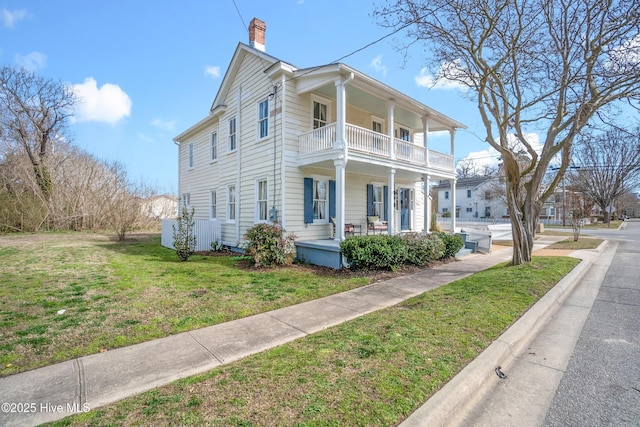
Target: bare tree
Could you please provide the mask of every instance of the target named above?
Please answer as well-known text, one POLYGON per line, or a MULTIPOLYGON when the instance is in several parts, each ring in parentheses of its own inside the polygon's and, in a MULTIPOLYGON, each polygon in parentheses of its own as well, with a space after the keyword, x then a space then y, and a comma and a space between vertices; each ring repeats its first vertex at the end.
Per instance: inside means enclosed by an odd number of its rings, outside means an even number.
POLYGON ((29 159, 36 182, 43 198, 48 201, 51 195, 52 187, 50 172, 47 160, 51 145, 57 140, 61 139, 64 134, 66 123, 71 114, 71 108, 75 100, 74 95, 71 88, 59 83, 39 77, 34 73, 22 68, 6 67, 0 68, 0 117, 3 130, 1 137, 8 145, 21 148, 29 159))
POLYGON ((577 174, 572 176, 572 184, 595 202, 604 213, 604 219, 607 224, 610 220, 610 211, 617 199, 640 185, 640 127, 631 133, 620 128, 613 128, 602 134, 586 134, 577 139, 574 155, 575 162, 580 168, 577 174))
POLYGON ((514 241, 512 264, 520 264, 531 260, 536 225, 544 202, 554 190, 570 163, 572 145, 575 138, 596 114, 604 114, 606 107, 613 107, 619 100, 636 107, 640 96, 640 49, 639 20, 640 0, 614 1, 592 0, 395 0, 374 12, 382 25, 396 29, 406 28, 409 39, 405 49, 419 41, 427 44, 427 63, 437 79, 454 81, 468 89, 477 102, 477 108, 487 133, 486 141, 501 154, 506 180, 506 193, 514 241), (548 185, 543 189, 543 180, 551 161, 558 158, 561 164, 548 185), (528 136, 533 133, 540 135, 538 144, 528 136))

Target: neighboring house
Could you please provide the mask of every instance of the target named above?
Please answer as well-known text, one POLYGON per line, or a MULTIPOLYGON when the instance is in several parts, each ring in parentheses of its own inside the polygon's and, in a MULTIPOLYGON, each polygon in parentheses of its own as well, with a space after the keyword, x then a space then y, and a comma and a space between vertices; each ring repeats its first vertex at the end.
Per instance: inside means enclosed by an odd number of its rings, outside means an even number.
POLYGON ((172 195, 158 195, 145 198, 141 200, 141 208, 144 215, 155 220, 166 218, 174 218, 177 216, 178 208, 178 201, 176 197, 172 195))
POLYGON ((501 197, 499 197, 500 189, 500 182, 498 178, 486 177, 471 177, 457 180, 454 186, 455 190, 452 190, 451 180, 443 181, 433 187, 437 192, 437 200, 438 214, 451 214, 455 211, 455 218, 464 221, 471 221, 477 219, 492 219, 508 217, 508 209, 501 197))
MULTIPOLYGON (((453 155, 455 131, 464 125, 364 74, 340 62, 301 69, 264 53, 266 25, 255 18, 250 25, 250 46, 239 42, 208 115, 173 139, 179 146, 179 183, 180 205, 194 208, 196 219, 219 221, 223 245, 240 248, 245 231, 257 223, 279 222, 287 232, 296 234, 298 254, 306 242, 325 242, 335 250, 337 243, 345 238, 345 224, 354 224, 363 235, 367 232, 367 216, 378 216, 380 221, 386 221, 389 233, 423 230, 429 222, 429 207, 421 189, 432 180, 454 179, 456 174, 453 155), (450 133, 450 154, 429 150, 430 133, 443 131, 450 133), (334 236, 331 218, 335 218, 336 232, 334 236)), ((305 254, 307 261, 325 265, 305 254)))

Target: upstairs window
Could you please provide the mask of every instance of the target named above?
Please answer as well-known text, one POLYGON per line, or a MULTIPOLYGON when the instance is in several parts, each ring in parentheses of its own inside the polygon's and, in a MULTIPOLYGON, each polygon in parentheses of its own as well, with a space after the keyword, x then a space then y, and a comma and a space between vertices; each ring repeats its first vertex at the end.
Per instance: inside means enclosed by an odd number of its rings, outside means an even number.
POLYGON ((217 132, 213 132, 210 136, 210 160, 213 161, 217 160, 217 132))
POLYGON ((191 143, 188 146, 188 166, 189 168, 193 168, 194 166, 194 145, 195 144, 191 143))
POLYGON ((268 137, 268 131, 269 125, 268 121, 269 109, 269 103, 267 99, 259 103, 258 108, 258 134, 260 139, 268 137))
POLYGON ((447 200, 449 199, 449 191, 445 191, 444 194, 444 199, 447 200))
POLYGON ((328 110, 327 105, 314 100, 313 103, 313 128, 316 129, 327 125, 327 121, 328 119, 327 114, 328 110))
POLYGON ((230 119, 229 118, 228 141, 228 151, 231 152, 236 150, 237 148, 236 131, 236 118, 234 117, 230 119))
POLYGON ((468 189, 467 192, 467 198, 471 198, 472 196, 472 190, 468 189))

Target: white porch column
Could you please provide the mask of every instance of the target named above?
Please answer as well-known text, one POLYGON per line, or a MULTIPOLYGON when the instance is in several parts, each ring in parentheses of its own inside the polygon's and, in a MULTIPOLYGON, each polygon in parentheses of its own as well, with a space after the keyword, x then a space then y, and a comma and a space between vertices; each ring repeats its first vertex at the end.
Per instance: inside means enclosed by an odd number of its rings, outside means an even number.
POLYGON ((453 180, 450 180, 452 195, 451 196, 451 222, 452 232, 455 232, 456 224, 456 184, 457 180, 455 179, 451 179, 453 180))
POLYGON ((346 85, 354 78, 354 74, 350 73, 346 78, 340 78, 335 81, 337 110, 336 137, 335 148, 339 150, 338 158, 334 160, 336 179, 336 227, 335 240, 340 241, 345 239, 344 233, 345 215, 345 185, 346 176, 345 171, 348 160, 348 146, 345 135, 346 123, 346 85))
POLYGON ((388 230, 388 234, 391 235, 395 233, 395 223, 394 225, 395 207, 394 205, 395 201, 395 196, 394 192, 395 188, 395 175, 396 171, 393 167, 389 171, 388 182, 388 186, 389 192, 388 196, 389 200, 388 201, 387 224, 388 230))
POLYGON ((425 150, 425 165, 430 168, 430 162, 428 146, 428 142, 429 122, 429 117, 427 116, 423 116, 422 120, 423 124, 423 142, 425 150))
POLYGON ((334 239, 339 242, 345 239, 344 231, 345 219, 345 199, 346 177, 345 170, 347 161, 343 159, 336 159, 334 161, 336 180, 336 231, 334 239))
POLYGON ((389 150, 389 155, 392 160, 396 158, 395 154, 394 131, 395 126, 394 121, 394 113, 395 105, 391 102, 387 103, 388 111, 388 115, 387 119, 388 127, 388 134, 390 143, 389 150))
POLYGON ((336 91, 336 102, 337 106, 336 117, 336 139, 334 149, 342 150, 342 155, 346 160, 347 154, 347 142, 345 137, 346 125, 346 85, 354 78, 354 74, 352 72, 347 78, 340 78, 335 81, 336 91))
POLYGON ((431 223, 431 213, 430 190, 429 192, 430 184, 430 175, 426 174, 423 174, 424 192, 424 203, 423 201, 424 208, 424 212, 423 219, 424 217, 423 232, 428 233, 430 232, 429 228, 431 223))
MULTIPOLYGON (((451 155, 454 159, 455 158, 455 154, 454 143, 456 129, 455 128, 451 128, 450 131, 450 147, 451 155)), ((454 171, 455 169, 455 163, 454 165, 454 171)))

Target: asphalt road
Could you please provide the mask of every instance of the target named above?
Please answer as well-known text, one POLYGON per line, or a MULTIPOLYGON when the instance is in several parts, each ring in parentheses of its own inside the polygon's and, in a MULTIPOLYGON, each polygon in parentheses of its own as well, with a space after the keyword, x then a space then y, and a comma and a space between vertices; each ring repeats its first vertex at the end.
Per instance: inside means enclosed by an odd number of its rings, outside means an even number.
POLYGON ((586 230, 582 234, 601 237, 617 242, 616 252, 585 323, 568 365, 555 394, 543 425, 550 426, 640 426, 640 220, 630 220, 623 230, 610 229, 586 230))

